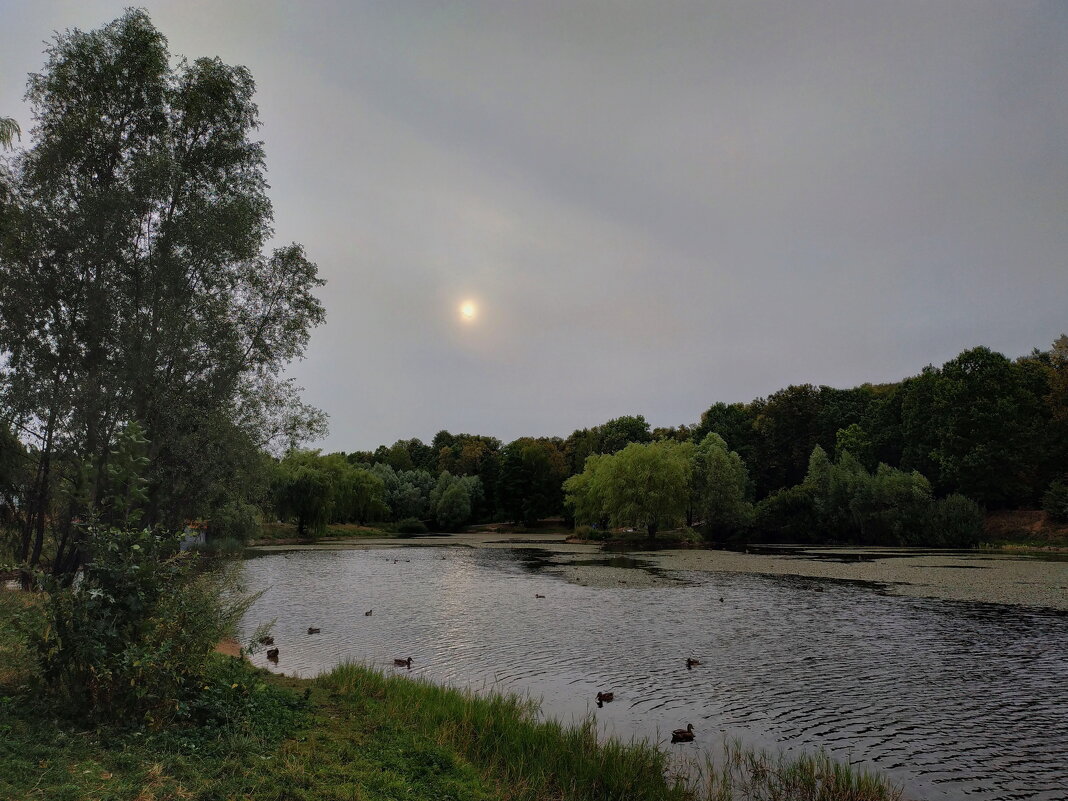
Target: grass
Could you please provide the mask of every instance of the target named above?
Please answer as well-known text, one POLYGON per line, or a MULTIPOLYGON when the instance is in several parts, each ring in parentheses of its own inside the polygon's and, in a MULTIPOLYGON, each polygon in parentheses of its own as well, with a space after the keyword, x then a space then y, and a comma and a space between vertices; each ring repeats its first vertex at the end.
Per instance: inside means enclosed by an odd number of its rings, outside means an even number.
POLYGON ((264 523, 261 527, 259 535, 250 545, 262 545, 304 543, 319 541, 327 539, 396 537, 391 524, 382 524, 374 526, 364 526, 356 524, 328 524, 322 535, 313 537, 307 536, 303 538, 298 537, 296 523, 264 523))
POLYGON ((682 784, 666 781, 667 755, 643 741, 625 745, 615 740, 599 741, 592 718, 577 727, 539 719, 536 704, 519 698, 497 694, 480 696, 401 677, 384 676, 376 671, 345 663, 318 680, 346 704, 355 704, 365 717, 387 721, 429 734, 435 745, 479 767, 497 783, 498 797, 523 801, 543 799, 686 799, 682 784))
POLYGON ((163 729, 100 727, 86 729, 31 698, 33 660, 27 649, 24 632, 39 624, 33 595, 0 590, 0 768, 0 799, 131 801, 251 799, 258 801, 488 801, 493 798, 508 801, 728 801, 892 801, 900 796, 883 780, 832 762, 824 755, 788 759, 748 751, 735 744, 720 765, 706 765, 696 781, 667 778, 669 754, 644 742, 599 741, 593 719, 575 727, 540 719, 536 703, 512 696, 471 694, 347 663, 314 680, 291 679, 255 669, 244 660, 217 656, 207 697, 212 712, 197 725, 176 725, 163 729))
POLYGON ((726 740, 719 759, 709 759, 695 787, 698 796, 709 801, 894 801, 901 798, 901 791, 891 785, 879 774, 857 769, 834 761, 824 751, 791 757, 743 747, 737 740, 726 740))
POLYGON ((645 529, 595 529, 590 526, 578 526, 567 540, 571 542, 594 542, 614 546, 626 545, 637 548, 644 546, 650 546, 658 548, 688 548, 699 547, 705 543, 702 537, 692 529, 687 527, 656 532, 655 537, 650 538, 645 529))

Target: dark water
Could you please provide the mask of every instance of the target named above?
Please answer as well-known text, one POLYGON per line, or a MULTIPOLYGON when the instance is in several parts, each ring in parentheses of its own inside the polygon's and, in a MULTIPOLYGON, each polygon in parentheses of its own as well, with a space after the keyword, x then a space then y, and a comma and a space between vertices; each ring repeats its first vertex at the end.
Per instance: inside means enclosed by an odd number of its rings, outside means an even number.
MULTIPOLYGON (((542 571, 547 552, 434 546, 365 551, 304 551, 260 556, 245 563, 251 587, 270 587, 247 617, 249 627, 274 618, 280 671, 312 676, 346 659, 392 668, 393 658, 413 657, 412 673, 455 686, 502 689, 542 698, 544 712, 567 721, 594 712, 605 729, 625 739, 638 735, 666 743, 665 733, 692 721, 698 742, 671 749, 717 748, 723 731, 750 744, 784 750, 826 748, 835 758, 885 770, 914 799, 1068 799, 1068 615, 1010 607, 887 596, 857 584, 729 573, 680 573, 687 585, 644 589, 579 587, 542 571), (596 710, 596 691, 615 691, 615 702, 596 710), (693 655, 702 665, 687 671, 685 658, 693 655), (322 634, 307 636, 308 625, 322 628, 322 634)), ((614 556, 612 566, 642 569, 642 561, 614 556)))

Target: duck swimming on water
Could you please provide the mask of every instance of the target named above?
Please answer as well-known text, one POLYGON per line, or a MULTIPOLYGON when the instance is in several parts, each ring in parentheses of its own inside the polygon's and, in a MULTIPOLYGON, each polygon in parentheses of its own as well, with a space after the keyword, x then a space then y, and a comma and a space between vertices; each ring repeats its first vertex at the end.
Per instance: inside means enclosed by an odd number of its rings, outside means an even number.
POLYGON ((394 666, 399 667, 405 667, 409 669, 411 668, 412 660, 411 656, 405 659, 394 658, 394 666))
POLYGON ((692 742, 695 738, 695 736, 692 723, 688 723, 686 729, 677 729, 672 732, 672 743, 685 742, 692 742))

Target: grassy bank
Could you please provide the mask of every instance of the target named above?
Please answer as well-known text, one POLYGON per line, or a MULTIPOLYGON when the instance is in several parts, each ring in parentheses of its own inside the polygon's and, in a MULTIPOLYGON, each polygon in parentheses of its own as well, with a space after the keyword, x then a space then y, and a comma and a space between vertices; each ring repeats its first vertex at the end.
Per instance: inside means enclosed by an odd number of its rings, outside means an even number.
POLYGON ((689 787, 665 777, 669 755, 649 744, 598 740, 593 722, 571 727, 539 720, 535 704, 514 697, 474 695, 346 664, 315 680, 288 679, 254 669, 243 660, 217 655, 210 694, 216 707, 204 722, 155 728, 82 727, 31 699, 32 661, 13 619, 24 617, 23 628, 34 625, 32 597, 13 592, 0 592, 0 665, 10 666, 0 677, 0 799, 80 799, 158 801, 165 799, 256 799, 260 801, 332 801, 414 799, 465 801, 513 800, 518 801, 640 799, 808 799, 826 801, 884 801, 898 796, 884 783, 821 759, 777 760, 736 748, 728 760, 689 787))

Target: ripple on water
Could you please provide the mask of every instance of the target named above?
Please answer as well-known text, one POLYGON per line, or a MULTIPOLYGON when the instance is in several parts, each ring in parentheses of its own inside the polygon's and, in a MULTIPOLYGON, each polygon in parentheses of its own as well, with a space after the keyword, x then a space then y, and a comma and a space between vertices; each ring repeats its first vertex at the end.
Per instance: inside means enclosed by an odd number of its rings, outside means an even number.
POLYGON ((580 587, 540 571, 550 555, 499 549, 422 547, 399 550, 304 551, 263 556, 245 562, 250 586, 269 588, 246 617, 247 629, 274 618, 280 671, 312 676, 346 659, 394 670, 393 658, 414 657, 410 673, 455 686, 499 689, 543 697, 543 711, 566 721, 594 711, 605 730, 627 738, 638 734, 666 744, 671 730, 692 721, 701 736, 694 748, 717 745, 722 731, 754 744, 792 749, 825 747, 836 758, 879 767, 903 783, 909 796, 936 799, 1064 799, 1068 794, 1068 616, 998 606, 887 596, 849 583, 821 582, 823 593, 808 579, 728 573, 682 572, 680 585, 645 589, 580 587), (592 705, 597 690, 614 690, 617 701, 597 710, 592 705), (692 654, 702 665, 688 671, 684 660, 692 654), (311 625, 322 628, 320 636, 306 635, 311 625))

